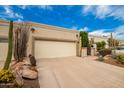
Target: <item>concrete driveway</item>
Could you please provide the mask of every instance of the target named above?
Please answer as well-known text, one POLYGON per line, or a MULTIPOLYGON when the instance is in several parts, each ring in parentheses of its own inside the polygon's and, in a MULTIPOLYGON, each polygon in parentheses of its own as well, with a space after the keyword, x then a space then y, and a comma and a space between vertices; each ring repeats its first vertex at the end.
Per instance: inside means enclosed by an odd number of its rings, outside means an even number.
POLYGON ((37 65, 39 73, 39 79, 40 87, 47 88, 59 88, 57 87, 64 88, 81 88, 85 87, 87 88, 91 87, 95 88, 100 87, 106 88, 105 87, 113 88, 120 87, 124 87, 124 68, 119 67, 112 65, 100 62, 93 60, 97 57, 87 57, 83 58, 79 57, 64 57, 66 58, 62 58, 44 59, 38 60, 37 65))

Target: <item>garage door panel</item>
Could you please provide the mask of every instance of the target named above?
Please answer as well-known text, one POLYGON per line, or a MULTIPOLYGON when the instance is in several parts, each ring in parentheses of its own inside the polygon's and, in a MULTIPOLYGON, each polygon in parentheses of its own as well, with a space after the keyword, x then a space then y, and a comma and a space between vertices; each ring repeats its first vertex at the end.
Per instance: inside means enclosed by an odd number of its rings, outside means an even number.
POLYGON ((76 56, 76 43, 72 42, 65 42, 51 41, 44 41, 36 40, 35 43, 35 57, 38 58, 50 58, 61 57, 72 56, 76 56))

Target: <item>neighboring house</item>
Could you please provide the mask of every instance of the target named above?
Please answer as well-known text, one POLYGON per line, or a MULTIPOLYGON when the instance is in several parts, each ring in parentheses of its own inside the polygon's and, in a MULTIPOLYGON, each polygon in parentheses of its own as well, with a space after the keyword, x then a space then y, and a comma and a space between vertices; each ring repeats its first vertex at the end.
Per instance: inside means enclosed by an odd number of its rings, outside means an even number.
POLYGON ((100 36, 89 35, 89 40, 91 40, 91 37, 94 41, 94 43, 101 42, 101 41, 105 41, 106 42, 106 46, 104 47, 108 48, 109 47, 108 44, 108 37, 104 37, 100 36))
MULTIPOLYGON (((108 42, 109 37, 105 36, 99 36, 89 35, 89 40, 91 40, 91 37, 94 41, 94 43, 104 41, 106 42, 106 46, 104 47, 108 48, 109 47, 108 42)), ((119 46, 124 46, 124 40, 118 40, 119 42, 119 46)))
POLYGON ((124 46, 118 46, 114 48, 113 47, 112 54, 113 55, 117 55, 115 56, 122 54, 124 54, 124 46))
POLYGON ((124 46, 124 40, 120 40, 119 42, 121 43, 118 45, 123 46, 124 46))
MULTIPOLYGON (((34 29, 34 32, 30 31, 30 35, 28 44, 28 48, 27 55, 29 54, 33 54, 37 59, 42 58, 50 58, 61 57, 74 56, 78 56, 79 54, 80 47, 80 43, 79 36, 80 36, 78 31, 74 30, 67 29, 53 26, 31 22, 27 22, 33 26, 30 27, 34 29)), ((8 38, 9 22, 7 21, 2 21, 1 19, 0 24, 0 60, 5 60, 7 54, 8 46, 8 38)), ((17 23, 15 23, 14 26, 15 27, 17 23)))

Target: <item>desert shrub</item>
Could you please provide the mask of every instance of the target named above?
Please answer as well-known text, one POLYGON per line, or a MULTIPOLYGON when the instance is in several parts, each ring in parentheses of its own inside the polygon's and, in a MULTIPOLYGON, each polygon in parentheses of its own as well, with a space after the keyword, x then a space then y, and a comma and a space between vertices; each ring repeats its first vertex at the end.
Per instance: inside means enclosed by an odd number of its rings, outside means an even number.
POLYGON ((12 83, 15 79, 15 75, 9 70, 1 70, 0 73, 0 83, 12 83))
POLYGON ((100 41, 102 42, 98 42, 96 43, 97 49, 98 51, 102 49, 105 49, 106 42, 104 41, 100 41))
POLYGON ((120 54, 122 55, 118 55, 117 58, 118 62, 122 64, 124 64, 124 54, 120 54))
POLYGON ((103 58, 105 56, 111 54, 111 49, 101 49, 100 51, 99 49, 99 54, 102 55, 103 58))

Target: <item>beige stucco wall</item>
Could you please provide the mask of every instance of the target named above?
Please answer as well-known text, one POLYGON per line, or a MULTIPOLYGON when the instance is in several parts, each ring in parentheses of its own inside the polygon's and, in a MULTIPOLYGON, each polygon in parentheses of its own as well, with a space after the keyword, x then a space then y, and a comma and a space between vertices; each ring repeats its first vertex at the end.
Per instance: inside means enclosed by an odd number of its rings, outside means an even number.
POLYGON ((34 31, 33 36, 39 37, 38 36, 43 38, 47 38, 62 39, 74 41, 78 41, 77 37, 75 36, 80 34, 78 33, 80 32, 73 30, 67 29, 58 27, 50 26, 42 24, 35 23, 31 23, 33 28, 35 29, 35 33, 34 31))
POLYGON ((82 48, 81 53, 81 57, 86 57, 87 55, 87 48, 82 48))
POLYGON ((5 61, 6 59, 8 48, 7 50, 8 44, 7 42, 0 42, 0 60, 5 61))
POLYGON ((0 37, 6 37, 7 39, 9 27, 8 22, 4 21, 0 21, 0 37))

